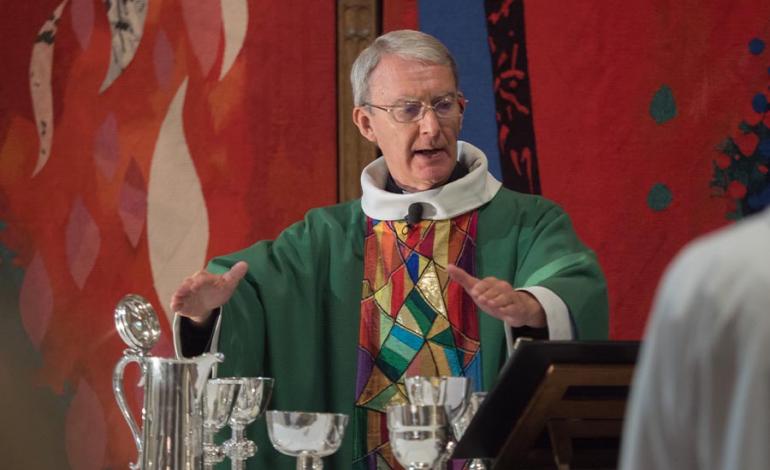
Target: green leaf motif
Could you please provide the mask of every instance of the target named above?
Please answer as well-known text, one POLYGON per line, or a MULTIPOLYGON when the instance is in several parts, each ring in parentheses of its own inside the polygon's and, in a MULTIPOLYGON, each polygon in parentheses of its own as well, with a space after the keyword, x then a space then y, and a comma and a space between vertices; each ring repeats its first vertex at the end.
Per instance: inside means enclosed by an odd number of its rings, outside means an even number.
POLYGON ((653 97, 650 104, 650 114, 657 124, 660 125, 665 123, 676 117, 677 113, 676 104, 672 89, 667 85, 663 85, 658 90, 653 97))
POLYGON ((659 212, 667 209, 673 200, 673 196, 671 190, 665 185, 657 182, 651 189, 648 194, 647 201, 648 206, 655 212, 659 212))

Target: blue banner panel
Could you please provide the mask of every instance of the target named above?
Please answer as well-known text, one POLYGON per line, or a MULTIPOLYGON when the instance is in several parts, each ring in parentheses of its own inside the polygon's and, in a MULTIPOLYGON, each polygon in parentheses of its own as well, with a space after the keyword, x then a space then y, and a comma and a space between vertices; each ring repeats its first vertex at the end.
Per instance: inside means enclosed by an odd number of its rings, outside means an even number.
POLYGON ((488 45, 484 3, 479 0, 419 0, 419 21, 421 30, 435 36, 447 46, 455 57, 459 69, 460 87, 470 101, 464 120, 461 138, 482 149, 488 157, 490 170, 498 179, 502 180, 500 160, 497 139, 498 131, 495 115, 495 99, 493 89, 492 67, 488 45))

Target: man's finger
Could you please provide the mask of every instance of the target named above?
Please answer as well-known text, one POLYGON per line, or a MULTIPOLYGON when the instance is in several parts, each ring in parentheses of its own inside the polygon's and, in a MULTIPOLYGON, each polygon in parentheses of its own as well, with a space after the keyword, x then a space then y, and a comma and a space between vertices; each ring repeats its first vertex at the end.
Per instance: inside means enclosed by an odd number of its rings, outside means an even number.
POLYGON ((510 303, 507 293, 503 292, 496 292, 486 295, 483 301, 489 305, 493 307, 499 307, 510 303))
POLYGON ((176 291, 174 294, 174 297, 184 297, 189 295, 192 291, 192 282, 188 280, 186 280, 176 291))
POLYGON ((486 300, 494 297, 499 294, 497 279, 488 277, 483 279, 478 279, 472 289, 467 292, 475 299, 479 300, 482 299, 486 300))
POLYGON ((244 277, 248 269, 248 264, 243 261, 238 261, 230 270, 223 274, 223 280, 228 284, 234 284, 244 277))
POLYGON ((457 266, 453 264, 447 264, 447 272, 452 279, 460 284, 465 290, 469 292, 479 281, 479 279, 472 276, 462 269, 457 266))

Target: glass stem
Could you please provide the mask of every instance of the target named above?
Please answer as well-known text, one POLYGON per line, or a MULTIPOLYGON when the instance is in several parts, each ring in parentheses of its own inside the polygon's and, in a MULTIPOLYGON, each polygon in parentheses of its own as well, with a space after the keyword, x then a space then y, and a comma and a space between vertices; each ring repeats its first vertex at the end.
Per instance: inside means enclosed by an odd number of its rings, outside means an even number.
POLYGON ((237 443, 239 443, 246 439, 244 439, 244 434, 245 426, 236 425, 232 425, 231 428, 232 433, 231 436, 233 441, 237 443))
POLYGON ((203 468, 205 470, 213 470, 215 464, 214 459, 212 455, 213 452, 217 452, 213 449, 214 447, 214 438, 215 430, 208 428, 204 427, 203 434, 203 459, 204 463, 203 468))
MULTIPOLYGON (((242 443, 245 439, 244 434, 245 426, 233 424, 231 426, 231 440, 236 447, 242 443)), ((235 457, 231 456, 231 470, 245 470, 245 459, 235 457)))
POLYGON ((297 458, 296 470, 319 470, 323 469, 322 461, 320 457, 312 455, 306 452, 302 452, 297 458))

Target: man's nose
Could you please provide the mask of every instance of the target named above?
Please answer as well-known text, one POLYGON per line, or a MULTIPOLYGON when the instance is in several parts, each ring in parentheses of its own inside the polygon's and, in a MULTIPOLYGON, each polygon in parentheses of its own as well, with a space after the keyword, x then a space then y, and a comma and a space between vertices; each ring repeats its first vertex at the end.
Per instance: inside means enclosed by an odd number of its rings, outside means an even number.
POLYGON ((437 116, 435 112, 432 108, 427 108, 423 116, 419 121, 420 129, 421 134, 435 135, 439 133, 440 126, 437 116))

